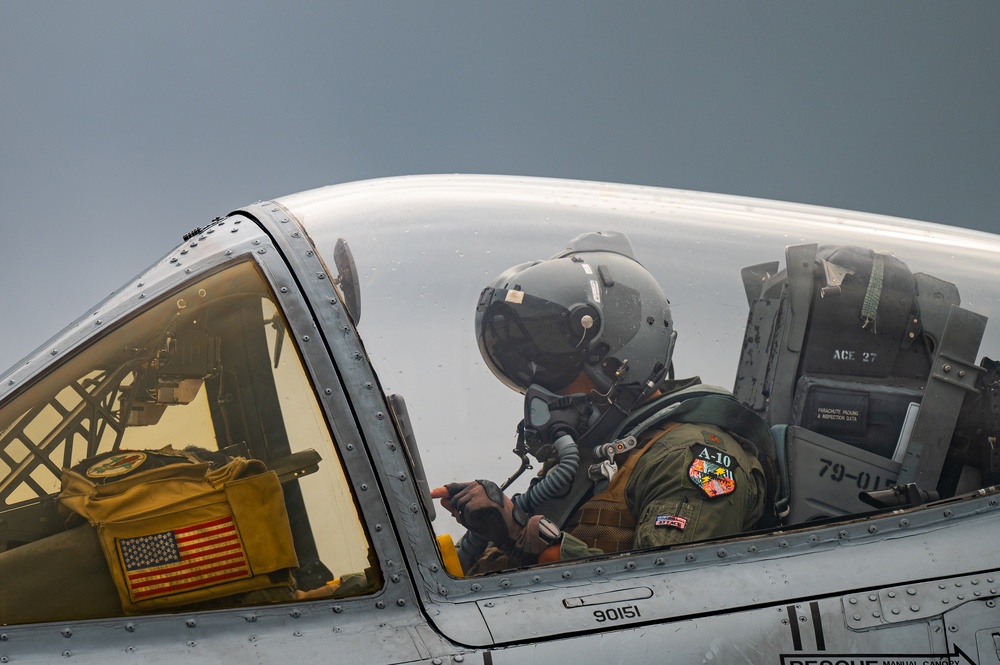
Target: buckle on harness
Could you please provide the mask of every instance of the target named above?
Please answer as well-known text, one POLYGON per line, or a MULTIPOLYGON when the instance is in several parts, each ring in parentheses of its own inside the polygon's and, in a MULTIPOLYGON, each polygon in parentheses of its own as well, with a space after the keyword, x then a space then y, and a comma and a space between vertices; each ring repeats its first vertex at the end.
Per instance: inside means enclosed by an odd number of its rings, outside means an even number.
POLYGON ((595 449, 596 457, 605 459, 599 463, 592 465, 588 471, 589 478, 594 481, 606 479, 609 483, 618 470, 618 466, 614 461, 616 456, 629 452, 637 447, 637 440, 635 436, 629 436, 599 446, 595 449))

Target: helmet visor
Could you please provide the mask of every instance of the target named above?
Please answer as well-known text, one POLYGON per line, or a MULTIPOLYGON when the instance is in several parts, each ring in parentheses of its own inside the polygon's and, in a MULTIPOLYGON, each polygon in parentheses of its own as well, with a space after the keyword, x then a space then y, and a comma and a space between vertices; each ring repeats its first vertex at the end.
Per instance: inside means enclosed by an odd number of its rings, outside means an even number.
POLYGON ((569 385, 582 371, 586 357, 586 334, 576 334, 572 329, 570 312, 564 306, 518 291, 488 288, 483 291, 477 313, 476 328, 481 353, 493 372, 510 387, 523 393, 530 384, 538 384, 552 391, 557 391, 569 385))

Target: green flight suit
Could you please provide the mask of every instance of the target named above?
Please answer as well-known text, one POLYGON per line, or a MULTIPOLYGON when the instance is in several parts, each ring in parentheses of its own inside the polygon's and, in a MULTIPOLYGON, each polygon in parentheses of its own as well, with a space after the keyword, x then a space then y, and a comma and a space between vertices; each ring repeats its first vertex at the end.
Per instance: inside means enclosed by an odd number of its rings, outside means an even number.
MULTIPOLYGON (((730 434, 713 425, 684 423, 672 428, 641 452, 628 477, 618 477, 618 484, 625 483, 624 492, 618 486, 618 495, 624 498, 622 507, 636 522, 631 544, 621 550, 665 546, 750 531, 763 514, 765 499, 765 476, 759 461, 745 450, 730 434)), ((602 550, 591 547, 575 536, 572 529, 565 535, 560 548, 561 560, 600 555, 602 550)), ((613 481, 608 490, 615 489, 613 481)))

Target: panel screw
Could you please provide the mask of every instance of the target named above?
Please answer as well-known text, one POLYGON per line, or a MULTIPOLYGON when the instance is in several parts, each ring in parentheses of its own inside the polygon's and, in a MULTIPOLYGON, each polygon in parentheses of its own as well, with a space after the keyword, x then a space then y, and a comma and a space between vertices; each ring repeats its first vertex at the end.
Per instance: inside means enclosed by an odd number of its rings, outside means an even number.
POLYGON ((68 638, 72 637, 73 633, 72 630, 68 629, 65 629, 61 630, 61 635, 62 633, 63 637, 68 638))

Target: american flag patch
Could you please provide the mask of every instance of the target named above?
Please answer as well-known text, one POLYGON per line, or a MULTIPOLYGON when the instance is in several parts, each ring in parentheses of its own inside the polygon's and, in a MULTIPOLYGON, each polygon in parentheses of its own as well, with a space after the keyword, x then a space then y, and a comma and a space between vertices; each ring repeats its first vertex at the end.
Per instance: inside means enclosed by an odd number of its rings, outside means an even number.
POLYGON ((686 528, 687 519, 683 517, 670 515, 660 515, 656 517, 655 524, 656 527, 670 527, 682 530, 686 528))
POLYGON ((168 531, 117 540, 130 594, 133 602, 205 587, 228 581, 252 577, 252 572, 233 517, 227 516, 168 531))

